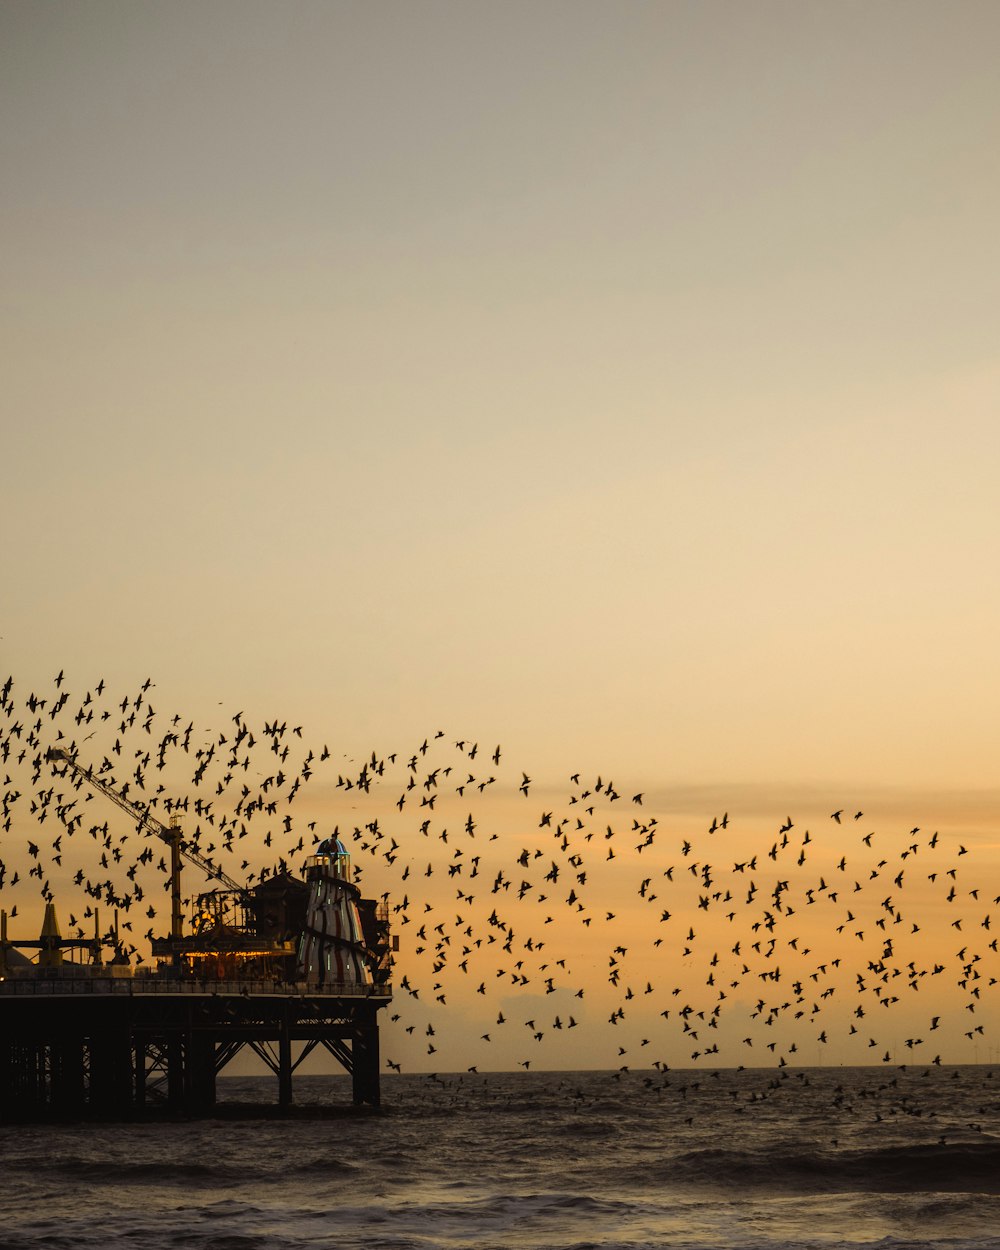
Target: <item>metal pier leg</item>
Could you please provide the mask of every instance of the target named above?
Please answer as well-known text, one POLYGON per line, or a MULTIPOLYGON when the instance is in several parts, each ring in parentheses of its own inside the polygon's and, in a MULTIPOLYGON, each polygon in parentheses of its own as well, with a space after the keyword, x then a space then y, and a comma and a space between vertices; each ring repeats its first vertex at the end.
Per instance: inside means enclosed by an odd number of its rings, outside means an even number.
POLYGON ((75 1033, 54 1042, 51 1048, 51 1086, 50 1097, 53 1110, 65 1114, 80 1114, 84 1104, 84 1039, 75 1033))
POLYGON ((213 1107, 216 1102, 216 1068, 215 1047, 212 1039, 196 1032, 191 1039, 191 1047, 188 1060, 190 1080, 190 1096, 192 1104, 197 1109, 203 1110, 213 1107))
POLYGON ((92 1112, 112 1118, 119 1115, 127 1115, 133 1105, 133 1084, 132 1045, 127 1029, 115 1029, 92 1034, 90 1040, 90 1108, 92 1112))
POLYGON ((288 1108, 292 1103, 292 1071, 290 1034, 287 1019, 283 1023, 279 1037, 278 1052, 279 1106, 288 1108))
POLYGON ((185 1110, 185 1068, 184 1039, 177 1029, 171 1031, 166 1040, 167 1062, 167 1104, 173 1112, 185 1110))
POLYGON ((146 1043, 136 1038, 133 1049, 135 1081, 135 1104, 140 1109, 146 1105, 147 1089, 147 1066, 146 1043))
POLYGON ((0 1037, 0 1119, 2 1119, 12 1103, 12 1053, 13 1043, 8 1037, 0 1037))
POLYGON ((355 1105, 366 1104, 377 1107, 380 1103, 379 1043, 377 1016, 373 1010, 357 1021, 352 1042, 353 1064, 353 1101, 355 1105))

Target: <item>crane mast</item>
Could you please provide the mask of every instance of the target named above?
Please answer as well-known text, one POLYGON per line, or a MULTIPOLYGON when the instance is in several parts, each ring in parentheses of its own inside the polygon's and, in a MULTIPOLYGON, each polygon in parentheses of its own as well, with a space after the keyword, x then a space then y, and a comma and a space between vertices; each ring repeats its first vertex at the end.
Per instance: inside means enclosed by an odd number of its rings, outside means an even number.
POLYGON ((180 880, 182 859, 198 867, 211 879, 215 879, 242 898, 246 896, 246 888, 231 878, 217 865, 202 855, 189 843, 184 841, 179 824, 175 822, 167 826, 152 816, 147 808, 134 803, 94 773, 92 768, 81 765, 76 758, 63 748, 49 748, 45 759, 52 764, 63 764, 69 773, 109 799, 135 820, 138 831, 158 838, 170 847, 171 913, 171 938, 178 941, 183 935, 183 917, 180 880))

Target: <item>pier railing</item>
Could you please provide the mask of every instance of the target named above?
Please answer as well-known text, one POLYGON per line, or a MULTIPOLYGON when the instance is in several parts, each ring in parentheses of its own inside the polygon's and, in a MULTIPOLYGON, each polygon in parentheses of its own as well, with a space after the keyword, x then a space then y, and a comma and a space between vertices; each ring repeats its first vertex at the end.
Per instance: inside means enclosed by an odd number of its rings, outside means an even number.
POLYGON ((326 983, 288 982, 269 980, 206 980, 195 978, 141 977, 37 977, 25 978, 9 976, 0 980, 0 996, 42 996, 141 995, 262 996, 315 998, 326 997, 365 999, 388 999, 393 995, 389 984, 366 986, 349 983, 326 983))

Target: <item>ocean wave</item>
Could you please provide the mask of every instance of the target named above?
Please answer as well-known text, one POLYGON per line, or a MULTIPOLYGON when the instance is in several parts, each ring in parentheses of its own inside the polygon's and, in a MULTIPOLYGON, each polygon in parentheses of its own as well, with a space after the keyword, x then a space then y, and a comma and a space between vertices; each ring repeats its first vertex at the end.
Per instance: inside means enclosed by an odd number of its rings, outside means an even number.
POLYGON ((754 1153, 716 1148, 691 1151, 677 1157, 661 1172, 661 1179, 737 1185, 755 1185, 841 1189, 854 1188, 875 1191, 1000 1193, 1000 1143, 993 1142, 894 1146, 856 1150, 774 1149, 754 1153))
POLYGON ((131 1182, 141 1183, 153 1180, 167 1184, 196 1181, 212 1183, 248 1179, 246 1170, 213 1162, 209 1163, 192 1160, 177 1161, 116 1159, 112 1169, 107 1161, 68 1155, 52 1156, 24 1156, 5 1160, 5 1171, 9 1173, 25 1173, 33 1176, 37 1175, 62 1176, 69 1180, 84 1181, 91 1185, 103 1183, 114 1185, 131 1182))
MULTIPOLYGON (((340 1177, 347 1177, 354 1173, 358 1173, 364 1170, 360 1164, 354 1164, 338 1155, 323 1155, 307 1160, 301 1158, 296 1160, 295 1171, 301 1174, 308 1174, 316 1172, 328 1175, 334 1174, 340 1177)), ((401 1167, 408 1161, 397 1155, 395 1161, 385 1160, 385 1167, 401 1167)))

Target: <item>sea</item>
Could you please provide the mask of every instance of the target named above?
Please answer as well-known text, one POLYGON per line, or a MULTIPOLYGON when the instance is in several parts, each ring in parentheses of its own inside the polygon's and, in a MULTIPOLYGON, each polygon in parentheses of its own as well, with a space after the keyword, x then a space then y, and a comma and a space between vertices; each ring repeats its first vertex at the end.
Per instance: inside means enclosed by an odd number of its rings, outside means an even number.
POLYGON ((1000 1246, 1000 1068, 871 1068, 387 1075, 382 1082, 383 1108, 373 1115, 333 1109, 350 1101, 345 1077, 302 1076, 295 1083, 296 1115, 276 1118, 272 1078, 221 1078, 219 1116, 195 1121, 7 1126, 0 1128, 4 1181, 0 1191, 0 1245, 6 1250, 181 1248, 188 1250, 288 1250, 353 1247, 369 1250, 591 1250, 845 1250, 856 1247, 902 1250, 992 1250, 1000 1246))

